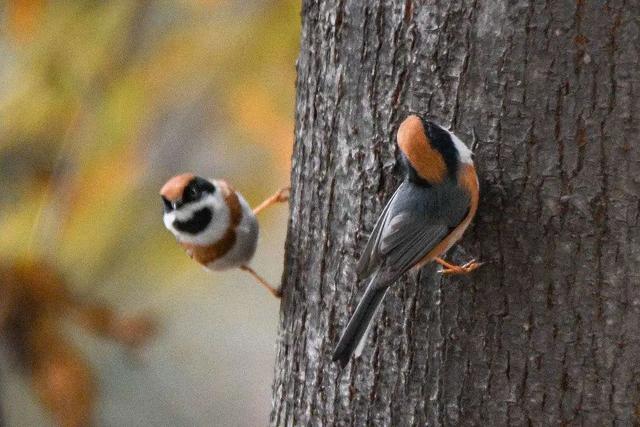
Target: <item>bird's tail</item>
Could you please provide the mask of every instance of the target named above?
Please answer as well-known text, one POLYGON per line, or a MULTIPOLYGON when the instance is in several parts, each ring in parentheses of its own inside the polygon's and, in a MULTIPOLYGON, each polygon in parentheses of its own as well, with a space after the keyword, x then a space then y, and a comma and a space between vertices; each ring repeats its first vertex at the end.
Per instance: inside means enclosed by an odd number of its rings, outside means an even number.
POLYGON ((388 286, 380 286, 377 279, 377 275, 374 275, 355 311, 348 323, 340 339, 332 357, 332 361, 338 361, 342 367, 346 366, 354 352, 357 358, 362 351, 364 343, 373 323, 373 319, 377 311, 387 292, 388 286))

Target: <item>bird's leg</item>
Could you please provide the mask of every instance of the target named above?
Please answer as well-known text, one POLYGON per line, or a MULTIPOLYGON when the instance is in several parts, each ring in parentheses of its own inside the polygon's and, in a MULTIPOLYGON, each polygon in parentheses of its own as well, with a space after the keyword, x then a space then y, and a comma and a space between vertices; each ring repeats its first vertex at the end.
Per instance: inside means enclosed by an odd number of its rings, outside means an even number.
POLYGON ((478 262, 474 259, 468 262, 461 266, 455 265, 448 262, 441 258, 437 257, 433 260, 445 268, 439 271, 442 274, 461 275, 465 275, 470 273, 480 267, 483 263, 478 262))
POLYGON ((256 215, 263 210, 268 207, 276 203, 280 203, 285 202, 289 200, 289 195, 290 187, 284 187, 279 190, 274 194, 268 198, 255 208, 253 209, 253 213, 256 215))
POLYGON ((256 273, 253 269, 246 265, 241 265, 240 269, 247 272, 254 277, 255 280, 275 297, 280 299, 281 293, 280 289, 278 289, 270 285, 266 280, 256 273))
MULTIPOLYGON (((290 187, 283 187, 252 210, 255 216, 256 215, 268 207, 276 203, 281 203, 289 200, 289 195, 290 187)), ((269 284, 266 280, 256 273, 253 269, 246 265, 242 265, 240 269, 247 272, 252 275, 257 282, 271 293, 274 297, 279 298, 281 297, 281 293, 279 289, 275 288, 269 284)))

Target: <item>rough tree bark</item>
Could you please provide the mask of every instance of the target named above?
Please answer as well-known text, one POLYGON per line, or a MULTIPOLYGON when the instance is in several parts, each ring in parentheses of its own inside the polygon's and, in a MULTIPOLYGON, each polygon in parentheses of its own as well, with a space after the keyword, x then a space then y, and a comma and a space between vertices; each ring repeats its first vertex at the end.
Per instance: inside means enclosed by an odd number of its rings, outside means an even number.
POLYGON ((389 0, 367 1, 335 0, 303 3, 301 51, 298 61, 296 124, 292 177, 291 217, 287 241, 280 330, 275 374, 272 425, 591 425, 629 425, 638 421, 640 394, 640 145, 640 23, 639 1, 588 1, 389 0), (465 239, 447 255, 458 262, 474 255, 489 263, 469 278, 441 279, 433 265, 400 281, 388 295, 362 358, 342 371, 329 360, 333 348, 365 285, 355 281, 354 265, 382 207, 399 182, 394 132, 409 110, 421 112, 452 128, 468 143, 477 135, 476 161, 482 188, 480 211, 465 239))

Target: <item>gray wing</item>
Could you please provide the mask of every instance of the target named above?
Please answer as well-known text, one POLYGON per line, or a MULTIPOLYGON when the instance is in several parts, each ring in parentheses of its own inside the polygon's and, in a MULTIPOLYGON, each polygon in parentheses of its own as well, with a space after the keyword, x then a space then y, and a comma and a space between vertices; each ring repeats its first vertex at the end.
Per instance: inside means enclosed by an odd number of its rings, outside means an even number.
POLYGON ((453 183, 435 187, 420 187, 405 180, 396 191, 384 209, 367 243, 357 266, 357 272, 360 277, 367 277, 380 268, 384 271, 387 283, 394 280, 412 267, 439 243, 464 219, 469 208, 470 198, 453 183))
POLYGON ((382 234, 380 230, 385 226, 389 219, 388 211, 394 200, 400 191, 400 186, 394 193, 389 201, 388 201, 378 219, 356 266, 356 271, 359 277, 368 277, 374 272, 378 265, 376 257, 377 253, 376 249, 378 245, 382 234))

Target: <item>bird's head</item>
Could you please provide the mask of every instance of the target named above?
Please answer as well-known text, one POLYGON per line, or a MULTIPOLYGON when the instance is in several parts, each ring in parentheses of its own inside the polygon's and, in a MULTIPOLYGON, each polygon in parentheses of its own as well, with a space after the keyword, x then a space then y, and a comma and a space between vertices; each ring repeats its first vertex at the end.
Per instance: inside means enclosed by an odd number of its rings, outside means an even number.
POLYGON ((472 164, 472 152, 458 137, 448 130, 433 122, 424 119, 416 115, 410 115, 400 125, 397 136, 398 145, 402 153, 405 165, 410 179, 425 182, 432 186, 442 183, 448 176, 455 177, 461 163, 472 164))
POLYGON ((164 207, 163 221, 165 225, 176 237, 181 242, 199 245, 208 245, 214 243, 228 225, 229 209, 226 205, 225 198, 215 180, 211 181, 188 173, 175 176, 167 181, 161 189, 160 194, 164 207))

